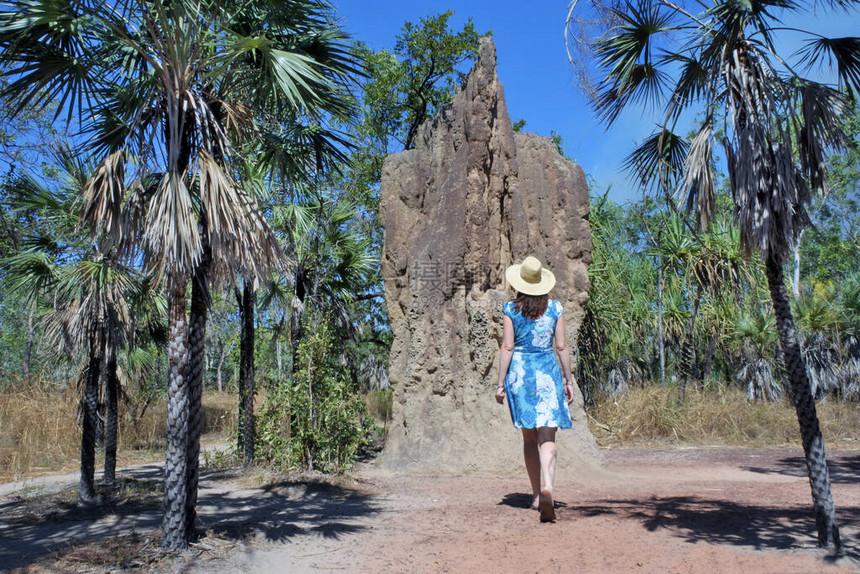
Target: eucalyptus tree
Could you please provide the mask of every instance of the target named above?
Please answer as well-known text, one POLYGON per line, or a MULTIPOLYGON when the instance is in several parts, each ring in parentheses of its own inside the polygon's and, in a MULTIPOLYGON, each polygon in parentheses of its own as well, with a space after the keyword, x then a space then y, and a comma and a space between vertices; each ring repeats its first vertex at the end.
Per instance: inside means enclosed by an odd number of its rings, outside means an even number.
MULTIPOLYGON (((819 422, 788 301, 783 266, 808 220, 807 209, 811 196, 825 188, 825 160, 828 150, 841 146, 844 139, 838 117, 848 97, 835 86, 800 76, 798 65, 835 64, 835 79, 853 95, 860 86, 860 41, 856 38, 828 38, 810 34, 801 63, 790 64, 777 49, 781 13, 808 10, 809 4, 784 0, 716 1, 695 13, 668 0, 641 0, 610 9, 615 24, 595 45, 600 78, 593 100, 597 116, 609 126, 631 105, 665 106, 659 139, 668 141, 684 111, 696 108, 702 116, 683 163, 673 168, 683 175, 677 188, 681 203, 692 207, 705 227, 713 216, 714 197, 713 150, 721 142, 726 157, 733 200, 743 248, 762 255, 790 384, 790 393, 796 409, 812 492, 819 545, 841 549, 819 422)), ((836 9, 855 10, 857 2, 851 0, 826 3, 836 9)))
POLYGON ((418 128, 456 94, 466 75, 461 65, 477 58, 478 41, 480 36, 469 17, 460 31, 450 31, 448 23, 453 13, 451 10, 423 18, 418 22, 405 22, 396 40, 394 51, 374 51, 362 44, 358 48, 359 56, 366 62, 369 79, 364 87, 363 98, 365 109, 360 122, 361 133, 377 145, 376 152, 381 151, 383 156, 396 148, 413 149, 418 128))
POLYGON ((237 273, 260 278, 277 257, 276 241, 254 198, 239 184, 232 167, 238 143, 259 137, 265 120, 272 121, 283 111, 313 115, 320 109, 345 114, 348 99, 341 88, 353 68, 343 35, 329 22, 329 4, 317 0, 213 2, 122 0, 108 4, 85 0, 13 0, 0 17, 0 48, 14 78, 7 93, 16 94, 21 108, 55 98, 70 117, 75 111, 82 119, 92 152, 103 160, 84 192, 85 216, 107 239, 107 248, 117 248, 132 259, 143 256, 150 270, 165 281, 169 322, 168 429, 165 480, 165 515, 162 544, 166 548, 184 548, 193 524, 196 495, 196 439, 193 432, 200 413, 191 403, 197 402, 199 375, 208 283, 212 278, 226 280, 237 273), (190 332, 185 289, 193 276, 190 332))
MULTIPOLYGON (((477 56, 480 36, 471 19, 467 19, 460 29, 452 29, 449 25, 453 12, 447 11, 425 17, 416 22, 405 21, 396 39, 394 50, 374 50, 360 42, 355 49, 356 54, 364 63, 367 78, 361 84, 359 110, 350 134, 357 147, 350 154, 350 167, 338 185, 348 193, 359 209, 358 215, 365 233, 371 237, 374 251, 380 258, 382 246, 382 227, 378 219, 379 203, 379 186, 382 164, 387 154, 413 149, 419 126, 435 114, 456 95, 465 78, 468 68, 477 56)), ((387 311, 377 298, 373 313, 384 318, 387 311)), ((378 275, 379 286, 383 279, 378 275)))

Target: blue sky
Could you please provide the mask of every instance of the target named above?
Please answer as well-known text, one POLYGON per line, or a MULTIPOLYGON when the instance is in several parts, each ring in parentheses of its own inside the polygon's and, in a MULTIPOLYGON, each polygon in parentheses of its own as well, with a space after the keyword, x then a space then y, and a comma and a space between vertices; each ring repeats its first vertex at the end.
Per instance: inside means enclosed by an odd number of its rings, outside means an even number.
MULTIPOLYGON (((596 181, 601 192, 611 185, 610 197, 617 201, 635 200, 641 195, 622 172, 621 163, 638 141, 653 131, 656 120, 648 114, 633 112, 623 114, 609 130, 605 130, 592 115, 568 61, 564 43, 564 26, 567 13, 567 1, 461 0, 457 2, 433 0, 332 0, 347 32, 375 49, 393 49, 396 37, 405 21, 418 22, 420 18, 452 9, 455 13, 449 25, 457 31, 470 16, 480 34, 492 30, 497 50, 498 74, 504 86, 507 105, 512 121, 526 119, 525 130, 548 137, 553 130, 562 136, 566 154, 578 162, 596 181)), ((856 12, 823 19, 808 15, 785 20, 786 27, 815 27, 817 32, 834 36, 857 36, 860 22, 856 12)), ((795 38, 787 38, 791 53, 797 45, 795 38)))

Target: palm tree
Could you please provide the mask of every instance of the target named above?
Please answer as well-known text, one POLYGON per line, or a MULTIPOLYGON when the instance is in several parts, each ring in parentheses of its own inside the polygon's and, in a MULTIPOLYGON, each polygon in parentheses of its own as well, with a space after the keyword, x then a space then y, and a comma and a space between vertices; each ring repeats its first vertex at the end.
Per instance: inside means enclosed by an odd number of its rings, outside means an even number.
POLYGON ((56 154, 57 164, 61 166, 65 180, 57 191, 50 191, 27 175, 20 175, 10 186, 17 196, 17 209, 41 212, 44 228, 35 230, 25 249, 4 261, 11 288, 25 293, 34 304, 41 298, 49 300, 53 308, 41 318, 46 325, 45 338, 63 355, 73 357, 84 349, 86 360, 81 372, 82 399, 81 404, 82 422, 80 500, 87 502, 94 500, 95 450, 98 432, 98 396, 102 382, 107 400, 105 439, 105 483, 112 483, 115 477, 118 417, 118 401, 117 354, 126 344, 132 323, 129 299, 136 290, 138 280, 134 271, 125 267, 111 254, 102 254, 100 241, 82 241, 78 227, 81 207, 76 199, 88 178, 88 168, 65 151, 56 154))
POLYGON ((198 3, 125 0, 107 4, 84 0, 14 0, 0 18, 0 43, 4 60, 16 76, 7 93, 16 95, 21 106, 57 99, 62 110, 79 113, 93 152, 104 158, 85 192, 85 216, 121 251, 133 257, 139 245, 150 269, 166 282, 169 331, 168 436, 165 475, 165 516, 162 545, 166 548, 186 547, 196 494, 195 469, 187 470, 198 446, 194 433, 198 416, 197 402, 206 299, 202 286, 214 279, 229 280, 237 272, 260 278, 276 258, 276 242, 256 202, 234 177, 235 148, 243 141, 260 136, 280 115, 299 114, 319 118, 321 112, 345 114, 349 99, 341 87, 354 68, 342 34, 330 24, 328 4, 321 0, 198 3), (186 289, 192 275, 199 288, 192 292, 192 319, 188 321, 186 289))
MULTIPOLYGON (((293 388, 301 380, 307 385, 305 398, 307 410, 294 412, 295 404, 289 407, 292 417, 306 415, 310 420, 305 428, 317 428, 321 423, 318 416, 327 395, 325 388, 318 388, 318 376, 310 376, 307 367, 297 364, 303 352, 317 353, 321 341, 331 341, 336 352, 335 363, 343 374, 350 374, 355 389, 376 373, 362 372, 366 365, 373 371, 374 364, 362 360, 362 353, 377 342, 368 339, 366 312, 361 308, 362 294, 374 285, 372 252, 369 238, 355 229, 357 213, 354 203, 336 196, 312 198, 274 209, 273 223, 281 238, 286 267, 285 272, 275 277, 264 293, 260 306, 265 307, 280 299, 280 306, 290 309, 289 332, 291 359, 287 367, 273 378, 269 397, 282 394, 284 388, 293 388)), ((302 465, 313 471, 317 462, 317 449, 309 443, 300 448, 302 465)), ((360 420, 352 419, 352 413, 341 422, 357 432, 363 432, 360 420)), ((302 445, 305 439, 296 435, 293 446, 302 445)), ((271 459, 272 449, 263 449, 263 456, 271 459)), ((248 440, 240 436, 240 450, 248 440)), ((271 421, 272 412, 269 408, 265 419, 271 421)), ((293 418, 293 426, 306 424, 293 418)), ((236 299, 245 294, 237 289, 236 299)))
POLYGON ((242 292, 235 286, 235 294, 240 317, 240 356, 239 379, 239 421, 238 446, 246 467, 254 462, 255 436, 254 400, 255 396, 255 363, 254 359, 255 339, 255 323, 256 291, 252 279, 244 278, 242 292))
MULTIPOLYGON (((262 158, 262 161, 246 161, 241 164, 241 179, 249 190, 253 190, 255 196, 268 201, 276 221, 280 219, 278 215, 286 195, 296 202, 296 195, 305 195, 314 182, 340 171, 340 166, 348 161, 344 151, 351 145, 335 132, 319 125, 305 125, 294 117, 283 119, 283 124, 277 132, 269 132, 263 142, 248 146, 243 155, 250 158, 262 158), (277 174, 276 182, 283 188, 275 187, 271 174, 277 174)), ((255 375, 255 310, 257 303, 257 278, 248 274, 244 278, 241 291, 234 285, 234 292, 240 315, 239 430, 238 445, 245 465, 253 464, 256 438, 254 407, 256 390, 255 375)), ((286 230, 276 222, 275 229, 287 234, 303 234, 308 230, 298 221, 293 221, 294 229, 286 230)), ((283 268, 290 268, 290 255, 282 252, 280 262, 283 268)), ((287 203, 287 211, 296 206, 287 203)), ((283 275, 277 271, 274 276, 283 275)))
POLYGON ((840 391, 844 397, 856 399, 860 396, 860 273, 856 272, 849 276, 843 285, 839 303, 839 311, 842 335, 843 363, 840 369, 840 391))
MULTIPOLYGON (((664 123, 659 131, 661 140, 671 139, 679 116, 695 105, 702 119, 682 166, 673 168, 684 172, 677 190, 681 203, 694 208, 705 226, 713 213, 714 183, 712 151, 717 140, 725 149, 735 212, 745 250, 761 253, 790 383, 790 394, 796 408, 812 491, 819 545, 841 549, 819 423, 788 300, 783 267, 808 219, 806 209, 812 194, 825 188, 825 153, 844 141, 838 118, 848 96, 835 87, 805 78, 776 51, 780 12, 807 9, 807 4, 772 0, 737 2, 719 0, 695 14, 669 0, 640 0, 610 10, 615 26, 594 45, 601 76, 593 101, 596 113, 608 125, 630 104, 665 105, 664 123), (719 139, 717 125, 724 130, 719 139)), ((855 38, 826 38, 811 34, 801 64, 835 63, 838 80, 851 94, 860 88, 860 42, 855 38)), ((834 7, 852 9, 855 1, 828 3, 834 7)))
POLYGON ((755 401, 762 400, 775 400, 783 397, 783 390, 774 376, 772 364, 773 349, 776 343, 774 329, 775 325, 773 317, 759 309, 749 310, 745 309, 735 316, 731 328, 731 336, 741 347, 744 361, 736 376, 739 381, 747 386, 747 399, 755 401))
POLYGON ((353 334, 355 324, 349 306, 361 292, 371 286, 373 263, 369 239, 358 234, 350 225, 356 216, 356 207, 350 202, 335 198, 328 200, 314 200, 279 211, 275 218, 274 225, 291 232, 283 238, 293 290, 290 326, 290 340, 294 357, 303 334, 303 316, 310 307, 334 319, 337 339, 342 343, 353 334))
POLYGON ((97 399, 100 380, 104 380, 107 405, 105 448, 105 483, 111 484, 115 478, 117 441, 119 380, 117 374, 118 352, 126 345, 128 328, 131 324, 131 311, 127 298, 135 288, 133 272, 109 257, 100 256, 95 259, 83 261, 63 269, 56 287, 57 298, 63 303, 45 319, 49 327, 46 332, 47 340, 71 341, 75 347, 87 349, 87 365, 82 374, 84 381, 82 448, 81 499, 92 500, 92 480, 96 437, 97 399))

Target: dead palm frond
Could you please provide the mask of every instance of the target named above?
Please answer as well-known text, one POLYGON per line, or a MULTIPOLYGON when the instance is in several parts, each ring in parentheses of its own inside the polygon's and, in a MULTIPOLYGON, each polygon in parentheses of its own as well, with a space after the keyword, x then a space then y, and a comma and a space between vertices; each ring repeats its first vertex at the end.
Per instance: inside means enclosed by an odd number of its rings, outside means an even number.
POLYGON ((237 268, 256 277, 263 277, 277 262, 277 239, 253 197, 235 182, 207 152, 201 152, 199 157, 200 185, 204 217, 208 227, 208 236, 213 254, 213 277, 229 278, 237 268))

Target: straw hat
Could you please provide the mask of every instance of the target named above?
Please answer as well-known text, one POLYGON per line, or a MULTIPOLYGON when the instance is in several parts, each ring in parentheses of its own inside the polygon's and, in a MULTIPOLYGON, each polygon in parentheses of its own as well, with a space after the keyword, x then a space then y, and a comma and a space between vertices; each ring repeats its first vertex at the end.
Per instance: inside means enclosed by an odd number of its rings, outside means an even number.
POLYGON ((522 264, 516 264, 512 265, 506 269, 505 276, 510 285, 519 293, 530 295, 543 295, 548 293, 554 287, 556 280, 554 274, 549 270, 544 268, 539 260, 533 256, 528 256, 523 260, 522 264))

